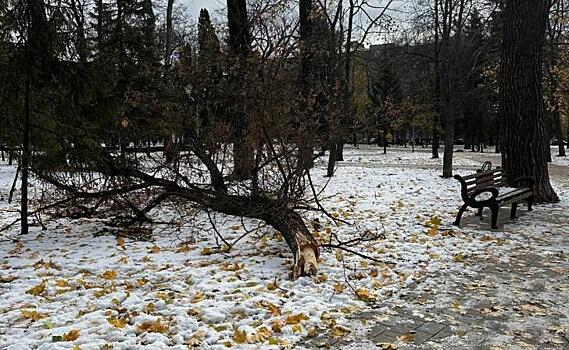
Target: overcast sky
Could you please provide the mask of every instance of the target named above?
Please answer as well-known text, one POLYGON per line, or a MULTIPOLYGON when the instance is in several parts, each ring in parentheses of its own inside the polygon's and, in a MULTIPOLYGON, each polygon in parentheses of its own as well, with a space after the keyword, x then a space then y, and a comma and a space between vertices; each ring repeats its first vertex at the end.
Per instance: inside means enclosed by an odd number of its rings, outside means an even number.
POLYGON ((202 8, 206 8, 210 13, 211 17, 217 17, 218 12, 225 7, 225 1, 219 0, 181 0, 181 3, 185 3, 188 9, 188 11, 191 17, 196 20, 198 19, 199 13, 202 8))
MULTIPOLYGON (((226 22, 226 4, 227 0, 176 0, 187 9, 187 13, 191 18, 193 20, 197 21, 201 8, 207 8, 213 21, 218 24, 226 22)), ((378 7, 374 8, 373 6, 382 6, 390 2, 388 0, 372 0, 367 3, 373 5, 372 7, 366 7, 367 12, 371 15, 377 15, 380 11, 378 7)), ((361 11, 360 14, 354 18, 354 24, 357 28, 358 25, 366 27, 369 21, 362 17, 361 11)), ((407 2, 404 0, 394 0, 391 4, 390 9, 398 8, 400 12, 404 8, 403 4, 407 2)), ((373 31, 369 34, 367 42, 375 42, 382 41, 373 31)), ((388 14, 399 18, 404 17, 402 12, 395 13, 390 10, 388 14)))

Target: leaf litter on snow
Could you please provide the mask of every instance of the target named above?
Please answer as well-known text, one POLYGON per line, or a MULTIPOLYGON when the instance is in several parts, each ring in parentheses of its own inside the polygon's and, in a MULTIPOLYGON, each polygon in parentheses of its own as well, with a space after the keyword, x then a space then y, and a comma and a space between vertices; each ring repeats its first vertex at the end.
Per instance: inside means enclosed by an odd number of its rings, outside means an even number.
MULTIPOLYGON (((53 348, 54 344, 70 343, 79 347, 132 347, 153 349, 198 347, 203 348, 287 348, 305 338, 327 333, 338 338, 356 337, 366 327, 350 317, 376 304, 392 300, 398 304, 409 285, 414 284, 426 292, 440 290, 441 280, 437 272, 444 271, 463 283, 478 255, 491 253, 497 256, 517 242, 499 233, 481 230, 470 232, 450 227, 460 198, 458 184, 451 180, 439 179, 437 171, 416 169, 411 171, 389 167, 352 167, 340 167, 323 196, 339 194, 323 201, 333 216, 348 221, 353 225, 336 224, 326 217, 307 217, 307 224, 320 242, 328 242, 332 234, 343 240, 374 235, 378 238, 356 248, 378 260, 370 261, 340 250, 323 250, 319 273, 315 278, 289 279, 292 257, 278 233, 266 228, 261 229, 262 236, 249 236, 231 250, 217 246, 205 217, 193 227, 182 227, 177 237, 156 237, 155 242, 136 242, 124 237, 94 236, 99 228, 97 221, 60 221, 36 239, 1 245, 0 306, 1 322, 0 345, 15 348, 53 348)), ((243 224, 253 227, 256 223, 218 215, 216 219, 229 242, 238 239, 245 231, 243 224)), ((370 163, 376 155, 361 155, 354 149, 345 155, 353 163, 370 163)), ((539 305, 527 303, 519 306, 519 313, 543 313, 539 305)), ((442 296, 439 301, 459 311, 463 306, 450 296, 442 296)), ((399 162, 412 164, 420 157, 399 153, 399 162)), ((316 167, 314 178, 322 178, 325 169, 316 167)), ((3 213, 0 218, 6 223, 14 215, 3 213)), ((498 313, 503 311, 497 307, 483 312, 498 313)), ((403 336, 400 341, 412 341, 411 337, 403 336)), ((387 312, 381 316, 388 320, 391 315, 387 312)), ((166 207, 160 215, 170 215, 166 207)))

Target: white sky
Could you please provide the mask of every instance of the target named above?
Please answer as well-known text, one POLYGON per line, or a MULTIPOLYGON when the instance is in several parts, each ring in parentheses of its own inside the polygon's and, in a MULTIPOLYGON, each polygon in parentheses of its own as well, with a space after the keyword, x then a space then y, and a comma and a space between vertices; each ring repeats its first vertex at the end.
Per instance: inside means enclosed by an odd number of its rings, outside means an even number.
POLYGON ((226 1, 220 0, 181 0, 180 3, 186 4, 189 14, 193 19, 197 20, 199 16, 199 13, 202 8, 206 8, 212 17, 217 18, 218 11, 224 8, 226 1))

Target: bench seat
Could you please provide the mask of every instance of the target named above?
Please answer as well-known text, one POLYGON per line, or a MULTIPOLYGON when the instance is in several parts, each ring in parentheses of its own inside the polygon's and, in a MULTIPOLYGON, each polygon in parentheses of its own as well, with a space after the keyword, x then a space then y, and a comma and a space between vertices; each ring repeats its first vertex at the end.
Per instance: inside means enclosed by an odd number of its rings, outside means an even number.
POLYGON ((461 218, 465 210, 469 207, 478 209, 477 216, 481 216, 484 207, 491 209, 492 215, 491 224, 493 228, 497 228, 497 219, 500 206, 511 205, 511 212, 510 217, 515 219, 518 203, 527 202, 528 208, 528 212, 532 210, 533 199, 534 195, 534 179, 529 177, 522 177, 517 179, 512 182, 513 187, 508 187, 508 182, 503 170, 503 168, 498 167, 494 169, 484 170, 471 175, 465 176, 456 175, 453 177, 461 182, 461 195, 464 203, 459 210, 454 225, 459 226, 461 218))

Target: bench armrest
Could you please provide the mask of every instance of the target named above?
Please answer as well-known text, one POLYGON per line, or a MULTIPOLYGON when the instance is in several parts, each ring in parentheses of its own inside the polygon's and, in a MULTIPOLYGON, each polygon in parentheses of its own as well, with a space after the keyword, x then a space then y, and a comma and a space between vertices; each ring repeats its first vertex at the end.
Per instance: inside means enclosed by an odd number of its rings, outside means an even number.
POLYGON ((495 187, 486 187, 477 190, 470 194, 470 201, 477 203, 481 203, 494 200, 499 194, 499 190, 495 187), (491 193, 491 197, 480 201, 475 199, 477 196, 485 192, 489 192, 491 193))
POLYGON ((525 176, 524 176, 516 178, 512 183, 513 188, 514 187, 518 187, 518 184, 521 182, 527 182, 529 187, 533 187, 535 183, 535 179, 533 177, 525 176))

